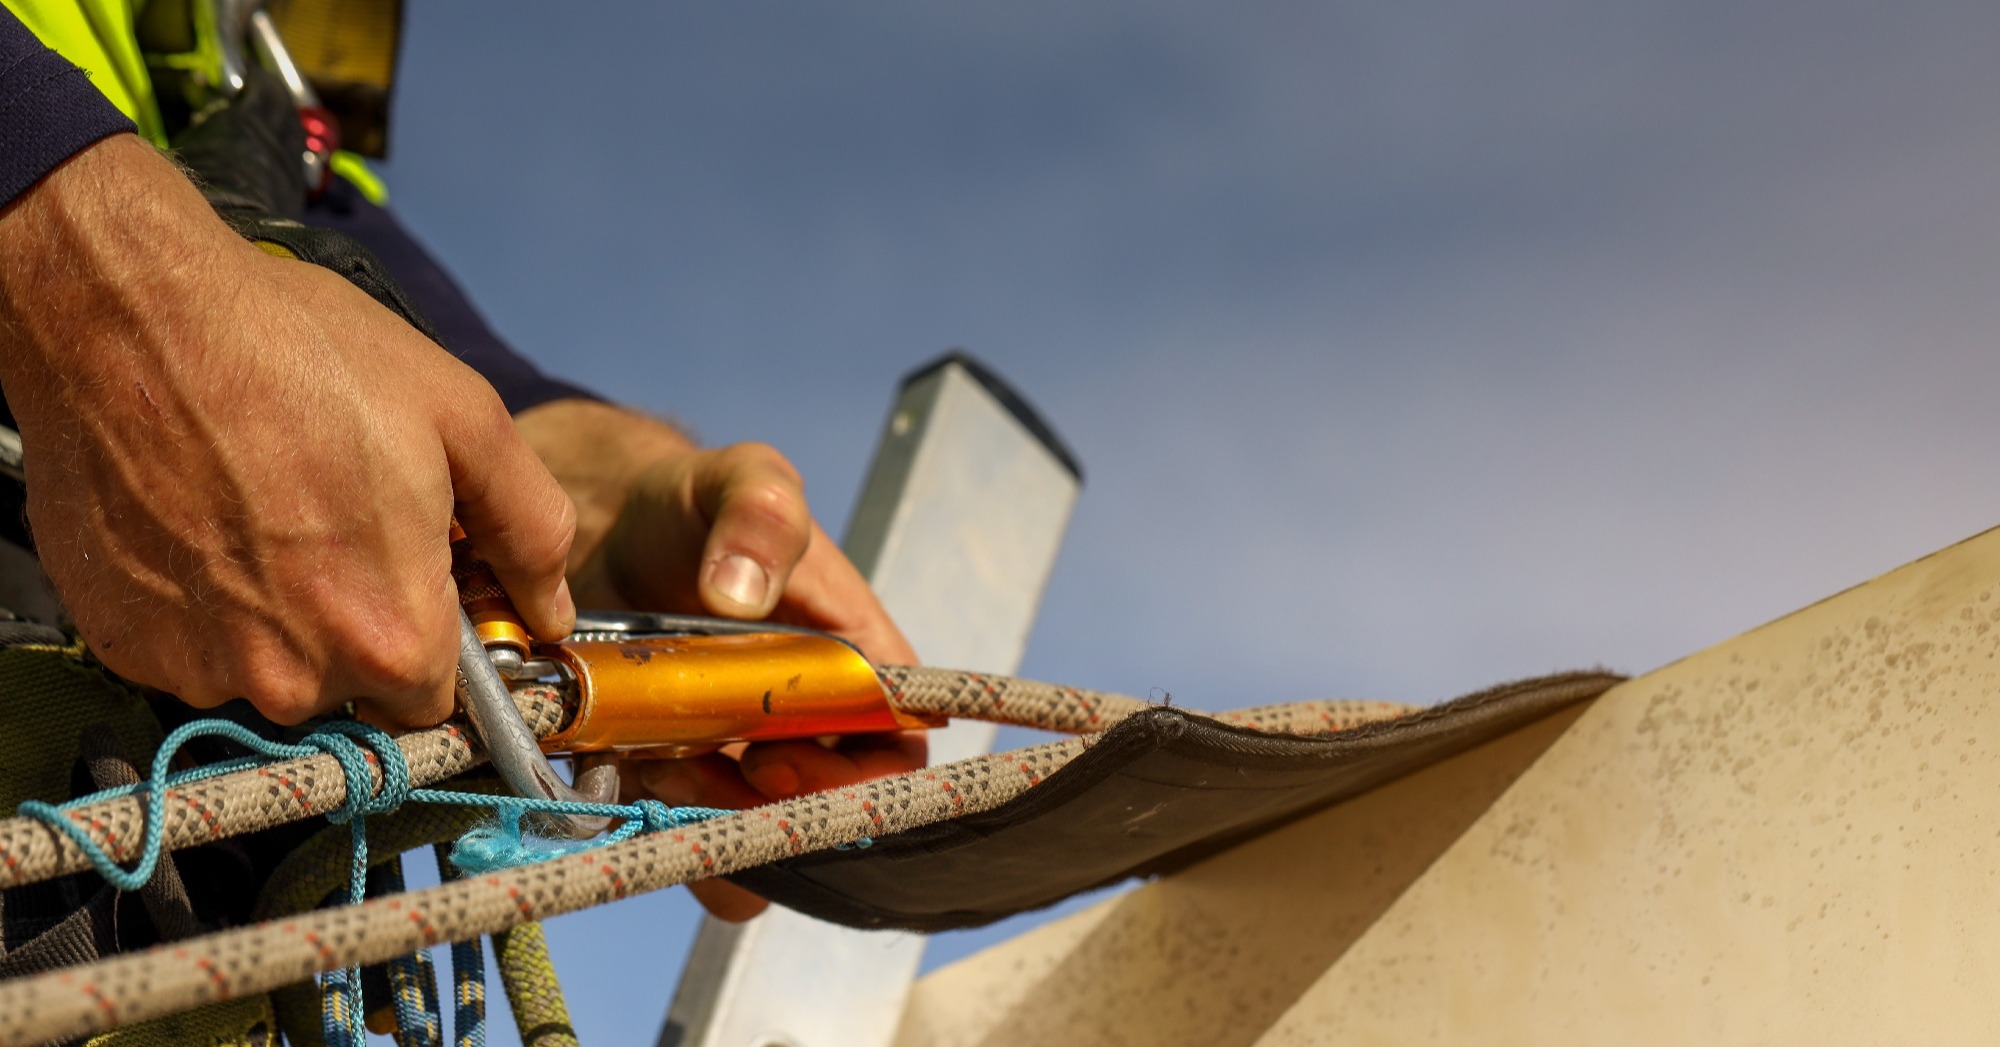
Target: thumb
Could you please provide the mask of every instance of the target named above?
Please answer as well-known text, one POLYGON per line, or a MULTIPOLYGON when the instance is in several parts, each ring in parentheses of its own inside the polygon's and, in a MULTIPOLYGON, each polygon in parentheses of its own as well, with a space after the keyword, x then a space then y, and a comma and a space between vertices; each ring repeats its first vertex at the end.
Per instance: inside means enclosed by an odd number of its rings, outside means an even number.
POLYGON ((742 443, 703 456, 691 479, 697 510, 712 523, 703 550, 698 588, 703 605, 712 613, 731 618, 760 619, 772 613, 794 569, 810 544, 813 527, 798 473, 784 457, 766 444, 742 443))

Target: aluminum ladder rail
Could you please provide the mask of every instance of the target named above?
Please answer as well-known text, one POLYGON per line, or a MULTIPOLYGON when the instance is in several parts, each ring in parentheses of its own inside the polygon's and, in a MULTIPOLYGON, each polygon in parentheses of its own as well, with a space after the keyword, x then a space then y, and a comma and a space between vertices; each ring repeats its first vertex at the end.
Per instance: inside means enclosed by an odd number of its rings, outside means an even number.
MULTIPOLYGON (((842 545, 927 663, 1004 674, 1016 672, 1081 485, 1081 471, 1062 441, 1021 397, 978 361, 956 351, 909 375, 902 384, 842 545)), ((890 1047, 926 941, 912 932, 852 930, 774 907, 758 918, 736 925, 704 919, 658 1040, 658 1047, 890 1047)), ((937 765, 989 751, 997 727, 962 721, 930 735, 930 761, 937 765)))

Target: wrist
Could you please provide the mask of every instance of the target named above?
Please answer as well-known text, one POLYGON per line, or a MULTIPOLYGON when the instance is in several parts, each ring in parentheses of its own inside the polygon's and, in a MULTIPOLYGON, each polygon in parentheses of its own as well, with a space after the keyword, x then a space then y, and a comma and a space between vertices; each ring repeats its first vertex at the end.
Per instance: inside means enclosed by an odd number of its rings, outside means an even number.
POLYGON ((59 382, 93 384, 128 369, 153 341, 144 331, 232 284, 217 271, 250 247, 230 233, 173 163, 131 134, 119 134, 103 140, 69 159, 0 213, 0 382, 30 409, 38 391, 59 382))

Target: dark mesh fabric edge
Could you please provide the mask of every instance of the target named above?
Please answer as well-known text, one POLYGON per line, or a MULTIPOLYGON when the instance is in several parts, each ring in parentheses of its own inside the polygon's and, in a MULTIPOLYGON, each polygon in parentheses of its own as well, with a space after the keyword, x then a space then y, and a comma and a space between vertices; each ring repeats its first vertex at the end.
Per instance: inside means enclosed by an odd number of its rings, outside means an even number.
POLYGON ((589 389, 549 376, 515 350, 496 333, 453 278, 389 211, 370 202, 348 183, 336 177, 327 191, 308 205, 304 222, 347 235, 371 252, 436 330, 442 345, 492 384, 511 413, 516 414, 543 403, 567 398, 603 399, 589 389))

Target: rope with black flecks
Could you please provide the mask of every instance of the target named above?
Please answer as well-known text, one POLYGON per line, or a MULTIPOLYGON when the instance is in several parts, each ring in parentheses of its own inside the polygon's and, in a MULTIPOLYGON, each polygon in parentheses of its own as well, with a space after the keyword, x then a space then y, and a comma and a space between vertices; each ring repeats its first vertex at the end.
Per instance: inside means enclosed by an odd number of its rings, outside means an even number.
MULTIPOLYGON (((328 754, 288 760, 167 790, 163 838, 165 850, 172 851, 339 810, 347 800, 345 780, 338 761, 328 754)), ((1150 704, 1138 698, 994 675, 917 667, 885 667, 880 673, 894 705, 907 712, 979 719, 1067 733, 1101 730, 1150 704)), ((89 857, 74 841, 32 818, 0 819, 0 890, 91 868, 89 857)), ((1285 733, 1311 733, 1400 714, 1407 706, 1370 701, 1329 701, 1240 710, 1218 716, 1226 723, 1285 733)), ((415 785, 431 784, 471 768, 481 761, 470 731, 456 719, 434 728, 406 733, 397 739, 415 785)), ((141 854, 145 815, 142 798, 133 795, 73 809, 68 818, 116 862, 130 862, 141 854)), ((515 691, 515 699, 530 727, 540 736, 554 732, 565 716, 559 690, 531 685, 515 691)))
MULTIPOLYGON (((1093 744, 1092 734, 837 789, 630 839, 604 848, 351 906, 342 906, 175 943, 160 948, 0 985, 0 1045, 36 1043, 77 1036, 223 999, 272 990, 336 967, 381 962, 433 944, 462 940, 635 894, 991 809, 1021 794, 1093 744)), ((910 711, 954 713, 1054 729, 1101 728, 1148 705, 1141 700, 941 669, 885 670, 898 706, 910 711)), ((1358 702, 1278 706, 1232 713, 1227 719, 1252 728, 1306 734, 1424 712, 1386 703, 1358 702)), ((1538 680, 1537 686, 1574 691, 1577 701, 1600 693, 1618 679, 1605 673, 1538 680)), ((0 823, 0 847, 9 839, 10 823, 0 823)))

